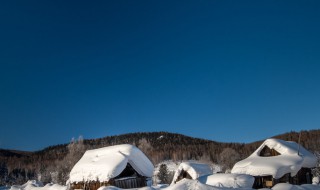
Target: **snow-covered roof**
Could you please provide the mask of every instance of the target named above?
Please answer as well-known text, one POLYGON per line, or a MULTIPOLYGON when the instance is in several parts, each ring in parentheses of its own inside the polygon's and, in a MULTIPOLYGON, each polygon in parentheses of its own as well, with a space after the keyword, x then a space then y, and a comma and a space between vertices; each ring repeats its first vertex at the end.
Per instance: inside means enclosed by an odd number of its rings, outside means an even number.
POLYGON ((198 179, 201 183, 217 187, 236 188, 252 188, 254 181, 254 177, 250 175, 242 174, 230 174, 222 173, 218 173, 216 174, 205 176, 199 177, 198 179))
POLYGON ((192 179, 196 179, 200 177, 205 175, 209 175, 212 174, 212 170, 209 165, 201 163, 193 162, 182 162, 177 169, 173 178, 173 184, 178 178, 178 177, 182 171, 186 171, 191 177, 192 179))
POLYGON ((128 162, 140 175, 148 177, 152 177, 154 167, 150 160, 146 156, 145 154, 136 147, 132 145, 126 144, 118 145, 101 148, 100 149, 88 150, 76 164, 73 168, 70 173, 70 182, 91 181, 95 181, 97 180, 102 181, 106 181, 117 176, 124 170, 128 162))
POLYGON ((302 167, 307 168, 312 168, 316 166, 317 158, 310 152, 301 146, 294 142, 289 141, 285 141, 277 139, 267 139, 256 151, 247 158, 235 164, 231 172, 241 174, 247 174, 255 176, 265 176, 272 175, 276 179, 281 178, 285 174, 289 173, 294 177, 302 167), (260 156, 260 152, 266 147, 276 150, 280 155, 275 156, 267 157, 260 156))

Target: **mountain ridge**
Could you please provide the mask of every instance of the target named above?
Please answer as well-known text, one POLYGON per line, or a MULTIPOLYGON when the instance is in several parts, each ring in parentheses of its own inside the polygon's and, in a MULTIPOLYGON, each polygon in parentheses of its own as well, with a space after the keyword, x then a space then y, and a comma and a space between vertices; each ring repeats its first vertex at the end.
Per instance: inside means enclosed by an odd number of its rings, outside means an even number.
MULTIPOLYGON (((127 136, 143 134, 163 134, 161 133, 168 134, 172 134, 182 136, 186 138, 190 138, 199 140, 204 141, 221 144, 241 144, 250 145, 259 143, 263 142, 263 140, 259 140, 252 142, 245 143, 237 142, 222 142, 198 137, 194 137, 187 135, 182 134, 163 131, 158 131, 160 132, 137 132, 114 135, 97 138, 88 139, 84 139, 84 142, 101 141, 102 141, 109 138, 121 138, 127 136)), ((27 151, 23 150, 11 149, 0 148, 0 157, 5 155, 16 156, 21 156, 28 155, 36 153, 41 153, 41 152, 60 147, 66 146, 70 143, 65 143, 63 144, 51 145, 42 149, 33 151, 27 151)), ((268 138, 277 138, 285 140, 289 140, 298 142, 299 134, 300 132, 303 134, 306 132, 318 132, 319 134, 320 130, 318 129, 314 129, 310 130, 302 130, 299 132, 295 131, 292 131, 280 134, 270 137, 268 138), (292 137, 288 139, 288 135, 292 137)), ((302 134, 302 139, 304 136, 304 134, 303 136, 302 134)))

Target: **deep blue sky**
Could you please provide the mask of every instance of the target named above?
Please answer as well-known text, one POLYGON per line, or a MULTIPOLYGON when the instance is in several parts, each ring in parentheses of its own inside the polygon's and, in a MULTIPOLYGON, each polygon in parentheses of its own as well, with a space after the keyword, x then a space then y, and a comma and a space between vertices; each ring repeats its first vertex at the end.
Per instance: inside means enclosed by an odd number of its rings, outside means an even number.
POLYGON ((69 142, 72 137, 95 138, 131 132, 152 131, 167 131, 224 142, 250 142, 263 139, 283 132, 318 129, 320 124, 320 1, 277 1, 213 1, 131 1, 67 1, 63 0, 41 1, 16 1, 0 1, 0 148, 31 150, 38 150, 50 145, 69 142))

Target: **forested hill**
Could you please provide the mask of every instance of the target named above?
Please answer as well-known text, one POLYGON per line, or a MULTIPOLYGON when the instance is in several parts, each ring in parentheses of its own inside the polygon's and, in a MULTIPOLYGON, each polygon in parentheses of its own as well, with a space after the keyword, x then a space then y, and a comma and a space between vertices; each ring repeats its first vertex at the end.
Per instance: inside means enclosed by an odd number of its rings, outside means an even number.
MULTIPOLYGON (((41 178, 42 181, 47 182, 53 181, 63 183, 68 179, 68 175, 72 167, 80 158, 86 150, 124 143, 136 145, 156 164, 164 160, 172 160, 177 161, 194 159, 221 165, 226 169, 231 168, 235 162, 248 156, 260 145, 262 141, 245 144, 241 143, 223 143, 197 138, 190 137, 179 134, 163 132, 147 132, 143 133, 133 133, 107 137, 96 139, 79 139, 67 144, 51 146, 39 151, 33 152, 29 152, 5 150, 0 150, 0 185, 14 183, 22 183, 29 179, 37 179, 41 178)), ((309 131, 302 131, 300 141, 303 146, 313 152, 320 151, 320 130, 311 130, 309 131)), ((280 139, 294 141, 298 142, 299 136, 299 132, 290 132, 273 137, 280 139)))

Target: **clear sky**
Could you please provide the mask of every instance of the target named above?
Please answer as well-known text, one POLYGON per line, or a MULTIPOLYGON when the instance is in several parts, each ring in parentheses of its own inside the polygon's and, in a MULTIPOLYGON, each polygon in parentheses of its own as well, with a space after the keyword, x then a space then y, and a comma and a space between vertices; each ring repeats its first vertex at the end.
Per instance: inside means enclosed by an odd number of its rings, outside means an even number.
POLYGON ((320 128, 320 0, 299 1, 292 0, 244 1, 213 0, 203 1, 144 1, 140 0, 88 1, 43 0, 35 1, 0 1, 0 148, 27 150, 38 150, 50 145, 68 143, 72 137, 95 138, 132 132, 164 131, 181 133, 186 135, 225 142, 252 142, 285 132, 320 128))

